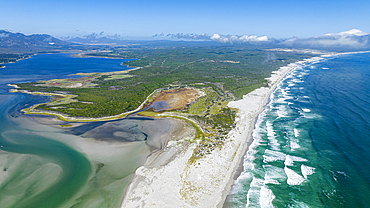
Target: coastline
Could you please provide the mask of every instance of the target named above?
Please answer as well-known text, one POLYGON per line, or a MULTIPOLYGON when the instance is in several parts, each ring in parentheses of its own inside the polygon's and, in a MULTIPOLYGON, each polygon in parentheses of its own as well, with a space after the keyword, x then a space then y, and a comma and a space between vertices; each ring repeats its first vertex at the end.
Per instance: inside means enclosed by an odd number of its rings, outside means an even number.
MULTIPOLYGON (((54 112, 45 111, 39 110, 35 110, 36 107, 45 103, 37 104, 36 104, 28 108, 20 110, 26 114, 31 114, 42 115, 53 116, 63 121, 72 122, 86 122, 107 121, 115 120, 119 119, 124 118, 129 115, 136 112, 140 111, 143 107, 148 101, 159 89, 157 89, 147 96, 146 100, 143 102, 134 110, 122 113, 117 115, 101 117, 97 118, 79 117, 74 117, 65 115, 65 114, 54 112)), ((47 96, 61 96, 65 98, 63 99, 72 99, 76 97, 75 95, 64 94, 58 93, 33 92, 30 92, 26 90, 18 90, 19 87, 15 84, 8 84, 8 86, 13 87, 15 89, 11 89, 10 92, 15 93, 15 92, 19 92, 29 94, 47 96)), ((132 69, 130 70, 135 70, 140 68, 138 67, 138 68, 132 69)))
POLYGON ((244 146, 243 147, 243 154, 238 157, 238 162, 239 166, 234 169, 234 176, 229 181, 223 192, 222 197, 222 201, 216 206, 222 208, 227 196, 228 196, 234 183, 234 180, 236 180, 244 170, 243 169, 243 162, 244 156, 252 142, 253 142, 252 133, 255 127, 255 124, 258 116, 263 110, 269 101, 270 96, 275 90, 277 86, 286 76, 290 72, 297 67, 308 63, 312 63, 317 61, 322 60, 324 55, 288 64, 287 66, 280 67, 278 71, 273 71, 271 77, 266 79, 270 81, 269 88, 264 89, 260 88, 246 95, 244 95, 242 100, 230 102, 230 106, 241 110, 244 106, 248 106, 249 102, 253 101, 252 96, 260 97, 259 102, 253 103, 258 105, 257 109, 250 118, 250 124, 248 132, 248 137, 244 146))
MULTIPOLYGON (((240 173, 240 165, 251 141, 251 134, 254 128, 256 118, 267 103, 271 94, 275 89, 278 83, 293 69, 303 64, 317 61, 323 59, 322 57, 315 57, 289 64, 272 73, 271 77, 266 79, 269 81, 269 87, 264 87, 257 89, 246 95, 241 100, 229 102, 228 106, 237 110, 236 127, 228 133, 228 140, 220 149, 216 149, 210 154, 199 159, 196 164, 189 164, 188 160, 197 144, 191 144, 178 154, 174 156, 173 160, 164 165, 154 166, 149 166, 147 163, 136 170, 134 177, 127 189, 121 207, 144 207, 148 206, 167 207, 175 206, 180 207, 222 207, 225 200, 231 189, 234 182, 234 178, 240 173)), ((174 148, 169 144, 166 148, 170 149, 174 148)))
MULTIPOLYGON (((318 62, 326 58, 329 58, 341 55, 346 55, 364 53, 370 53, 370 51, 347 52, 339 53, 332 52, 330 53, 316 53, 315 50, 313 54, 320 54, 320 56, 315 57, 301 61, 295 62, 282 67, 277 71, 272 72, 271 78, 266 79, 270 81, 269 85, 269 89, 267 94, 268 96, 263 99, 262 103, 262 107, 254 116, 253 122, 250 127, 249 137, 246 141, 245 150, 243 155, 246 154, 251 143, 253 142, 252 133, 253 132, 255 123, 259 114, 263 111, 264 107, 268 104, 270 96, 275 90, 277 86, 287 75, 289 73, 297 67, 301 66, 308 63, 313 63, 318 62)), ((237 178, 243 171, 241 167, 243 164, 243 156, 239 157, 240 161, 239 166, 235 170, 234 178, 230 182, 226 188, 224 197, 221 204, 216 207, 222 207, 225 202, 227 196, 230 192, 234 182, 237 178)), ((245 98, 243 95, 243 99, 238 101, 242 102, 245 98)), ((249 96, 252 92, 244 96, 249 96)), ((233 102, 238 102, 237 100, 233 102)), ((258 90, 262 88, 256 89, 258 90)))

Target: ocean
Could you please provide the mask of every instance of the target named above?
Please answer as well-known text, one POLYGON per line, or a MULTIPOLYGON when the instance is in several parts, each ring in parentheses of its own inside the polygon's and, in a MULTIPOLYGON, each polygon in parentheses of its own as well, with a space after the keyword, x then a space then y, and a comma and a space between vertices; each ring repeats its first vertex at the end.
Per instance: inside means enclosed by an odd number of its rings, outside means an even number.
POLYGON ((224 206, 225 207, 358 207, 370 207, 370 53, 359 53, 342 55, 326 58, 318 62, 304 65, 292 70, 278 86, 272 95, 263 112, 258 116, 253 133, 253 141, 244 158, 244 172, 237 178, 224 206))

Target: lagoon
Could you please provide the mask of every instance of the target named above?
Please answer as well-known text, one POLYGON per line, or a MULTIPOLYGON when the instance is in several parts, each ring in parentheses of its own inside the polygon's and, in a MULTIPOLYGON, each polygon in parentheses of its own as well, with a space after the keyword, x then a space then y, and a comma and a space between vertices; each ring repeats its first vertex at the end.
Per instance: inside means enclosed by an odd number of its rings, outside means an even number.
MULTIPOLYGON (((51 99, 48 97, 17 93, 8 93, 11 88, 6 84, 27 82, 60 78, 75 78, 71 74, 81 73, 123 71, 130 68, 120 64, 129 60, 100 58, 77 58, 70 54, 40 54, 15 63, 5 64, 5 68, 0 69, 0 201, 1 207, 119 207, 124 193, 124 189, 129 183, 135 170, 144 163, 149 154, 161 146, 155 139, 148 143, 148 138, 152 138, 151 132, 154 128, 147 128, 157 121, 134 119, 125 119, 109 122, 101 122, 85 124, 79 124, 72 128, 64 128, 59 126, 66 123, 46 116, 32 116, 21 114, 20 109, 51 99), (99 128, 115 132, 111 134, 99 131, 99 128), (130 132, 124 131, 131 126, 136 128, 130 132)), ((172 123, 165 119, 161 119, 160 123, 169 129, 172 123)))

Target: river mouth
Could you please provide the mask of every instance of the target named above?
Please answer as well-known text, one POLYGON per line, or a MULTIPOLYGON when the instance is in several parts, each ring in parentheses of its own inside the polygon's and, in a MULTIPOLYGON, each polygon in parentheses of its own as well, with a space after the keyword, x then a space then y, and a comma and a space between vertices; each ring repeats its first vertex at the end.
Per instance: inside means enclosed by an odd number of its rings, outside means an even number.
MULTIPOLYGON (((8 128, 2 129, 1 138, 2 149, 0 156, 3 162, 0 166, 3 170, 4 180, 0 182, 0 201, 12 207, 21 207, 26 204, 30 207, 89 207, 98 204, 104 207, 108 203, 118 207, 126 188, 129 184, 136 169, 144 164, 148 157, 159 150, 172 138, 168 132, 174 132, 183 128, 184 124, 179 121, 167 118, 153 119, 142 117, 134 117, 107 122, 102 122, 98 125, 86 126, 84 133, 80 130, 80 134, 72 134, 74 128, 64 128, 57 124, 64 123, 51 117, 39 116, 26 116, 16 112, 7 114, 8 128), (47 203, 46 198, 55 198, 55 203, 47 203), (15 195, 21 196, 12 202, 8 202, 15 195), (157 130, 160 125, 162 130, 157 130), (66 199, 60 201, 61 197, 66 199)), ((79 129, 85 125, 74 127, 79 129)), ((12 106, 11 110, 18 109, 12 106)))
MULTIPOLYGON (((64 122, 56 120, 52 117, 23 115, 20 110, 28 106, 45 101, 47 97, 16 93, 8 93, 11 88, 6 84, 28 81, 32 81, 57 77, 75 73, 80 71, 73 71, 73 61, 79 60, 64 54, 44 54, 11 64, 2 70, 0 81, 0 207, 118 207, 122 199, 125 187, 129 184, 135 170, 143 164, 152 152, 162 147, 164 141, 160 136, 166 133, 173 123, 163 118, 157 123, 166 126, 160 131, 154 131, 158 126, 154 125, 155 120, 138 117, 107 122, 96 122, 77 125, 71 128, 64 128, 60 126, 64 122), (50 66, 54 63, 67 63, 71 62, 69 66, 64 66, 64 75, 49 73, 56 67, 50 66)), ((121 60, 99 59, 89 58, 89 60, 103 62, 99 66, 111 65, 122 71, 121 60)))

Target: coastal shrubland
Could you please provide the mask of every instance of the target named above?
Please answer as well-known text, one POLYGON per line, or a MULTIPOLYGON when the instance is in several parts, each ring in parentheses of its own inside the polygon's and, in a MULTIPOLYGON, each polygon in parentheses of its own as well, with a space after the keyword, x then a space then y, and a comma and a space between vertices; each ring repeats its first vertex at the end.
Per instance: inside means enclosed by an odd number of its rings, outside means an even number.
MULTIPOLYGON (((61 91, 79 96, 75 99, 81 101, 59 105, 63 108, 52 108, 46 104, 38 106, 37 109, 54 112, 58 112, 77 117, 91 117, 95 118, 115 115, 136 109, 153 90, 174 86, 191 86, 201 88, 211 87, 215 93, 228 92, 228 100, 240 99, 243 95, 259 87, 268 85, 265 79, 271 72, 288 63, 311 56, 307 54, 301 54, 281 52, 274 52, 274 59, 269 58, 271 53, 263 50, 248 49, 244 47, 196 47, 178 48, 150 49, 139 51, 115 53, 115 57, 125 57, 129 54, 138 59, 126 63, 133 67, 143 67, 138 70, 133 70, 127 73, 109 75, 97 73, 89 77, 90 86, 84 86, 73 88, 63 85, 48 85, 44 83, 24 83, 17 85, 23 90, 45 92, 56 92, 61 91)), ((110 57, 109 53, 95 53, 85 55, 110 57)))
MULTIPOLYGON (((30 57, 31 54, 14 54, 4 53, 0 53, 0 63, 10 63, 15 62, 21 59, 24 59, 30 57)), ((2 66, 4 66, 0 64, 0 68, 2 66)))
POLYGON ((198 144, 189 160, 189 164, 210 153, 216 148, 222 146, 227 140, 227 133, 235 127, 235 110, 226 107, 229 101, 240 99, 246 94, 258 88, 269 85, 265 78, 270 76, 272 71, 276 70, 280 67, 292 62, 314 56, 310 54, 278 51, 271 52, 266 50, 252 48, 245 46, 217 46, 198 47, 173 47, 138 49, 129 51, 98 52, 81 54, 84 56, 92 56, 122 58, 136 58, 136 60, 124 62, 134 69, 120 72, 81 74, 83 78, 75 79, 53 80, 34 83, 24 83, 18 84, 19 90, 25 90, 29 92, 54 93, 56 95, 62 92, 63 96, 57 96, 50 102, 31 107, 28 112, 45 113, 49 114, 57 113, 71 117, 96 119, 109 116, 113 116, 136 110, 140 106, 145 106, 144 101, 151 103, 160 92, 182 88, 195 89, 203 93, 193 102, 188 104, 183 108, 175 110, 156 112, 152 110, 142 111, 139 115, 150 116, 164 116, 184 119, 193 124, 197 132, 196 137, 189 141, 198 144))

